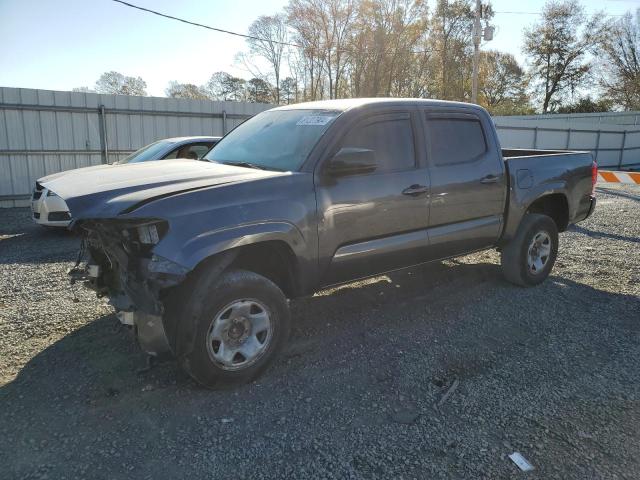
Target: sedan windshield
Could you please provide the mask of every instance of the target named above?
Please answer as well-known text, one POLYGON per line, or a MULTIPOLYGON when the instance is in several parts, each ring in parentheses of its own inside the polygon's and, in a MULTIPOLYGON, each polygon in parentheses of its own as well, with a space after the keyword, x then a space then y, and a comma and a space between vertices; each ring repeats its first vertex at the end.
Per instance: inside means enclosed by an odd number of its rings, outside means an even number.
POLYGON ((149 160, 155 160, 159 159, 158 154, 164 152, 166 148, 174 143, 167 140, 160 140, 143 147, 122 160, 118 160, 118 164, 142 162, 149 160))
POLYGON ((307 158, 312 149, 340 112, 323 110, 299 110, 275 110, 263 112, 250 119, 229 133, 204 158, 218 163, 233 164, 253 168, 286 171, 296 171, 307 158))

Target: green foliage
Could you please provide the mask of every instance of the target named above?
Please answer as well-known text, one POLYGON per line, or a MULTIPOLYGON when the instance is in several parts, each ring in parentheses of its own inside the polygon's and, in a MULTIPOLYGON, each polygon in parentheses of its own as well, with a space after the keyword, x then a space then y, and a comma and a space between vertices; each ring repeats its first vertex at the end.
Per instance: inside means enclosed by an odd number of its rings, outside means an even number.
POLYGON ((262 79, 258 78, 253 78, 247 82, 246 91, 247 101, 254 103, 268 103, 271 101, 272 89, 273 88, 269 83, 262 79))
POLYGON ((280 88, 280 102, 284 104, 289 104, 293 103, 297 101, 298 93, 298 88, 297 84, 296 79, 290 77, 286 77, 281 81, 280 88))
POLYGON ((597 15, 588 20, 581 5, 575 0, 565 1, 550 1, 544 6, 542 19, 524 32, 524 49, 530 65, 529 73, 532 79, 532 85, 537 96, 543 113, 553 111, 560 105, 562 96, 573 93, 588 80, 591 67, 587 54, 597 43, 601 29, 601 21, 597 15))
POLYGON ((479 68, 479 103, 495 115, 519 115, 533 113, 533 109, 530 104, 529 98, 526 92, 528 83, 525 73, 513 55, 496 51, 487 51, 482 53, 479 68))
POLYGON ((581 98, 574 103, 564 105, 557 110, 558 113, 584 113, 607 112, 612 110, 613 105, 613 101, 608 99, 593 100, 588 95, 587 97, 581 98))

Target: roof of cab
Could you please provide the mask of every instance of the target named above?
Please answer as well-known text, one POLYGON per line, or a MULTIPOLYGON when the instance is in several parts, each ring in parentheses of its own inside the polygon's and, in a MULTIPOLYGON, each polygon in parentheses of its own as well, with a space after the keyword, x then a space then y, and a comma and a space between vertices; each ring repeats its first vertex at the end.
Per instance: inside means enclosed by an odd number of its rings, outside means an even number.
POLYGON ((412 105, 437 106, 454 106, 478 109, 483 108, 474 104, 459 102, 439 100, 412 98, 355 98, 314 101, 282 106, 274 108, 273 110, 288 110, 301 109, 322 110, 345 111, 354 108, 371 105, 387 104, 392 105, 399 105, 403 104, 412 105))
POLYGON ((188 136, 184 137, 173 137, 164 139, 162 140, 169 141, 175 143, 184 142, 188 142, 211 141, 218 141, 223 137, 217 136, 188 136))

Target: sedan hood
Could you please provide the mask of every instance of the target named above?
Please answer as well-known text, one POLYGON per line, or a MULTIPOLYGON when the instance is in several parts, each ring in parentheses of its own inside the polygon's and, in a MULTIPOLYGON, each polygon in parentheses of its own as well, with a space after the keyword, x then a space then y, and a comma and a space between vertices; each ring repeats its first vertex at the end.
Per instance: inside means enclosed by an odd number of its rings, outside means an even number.
POLYGON ((155 199, 183 192, 231 183, 248 181, 288 174, 284 172, 266 171, 193 160, 163 160, 159 161, 117 165, 104 165, 73 170, 56 174, 41 178, 38 182, 65 200, 74 219, 111 217, 134 210, 138 204, 147 203, 155 199))

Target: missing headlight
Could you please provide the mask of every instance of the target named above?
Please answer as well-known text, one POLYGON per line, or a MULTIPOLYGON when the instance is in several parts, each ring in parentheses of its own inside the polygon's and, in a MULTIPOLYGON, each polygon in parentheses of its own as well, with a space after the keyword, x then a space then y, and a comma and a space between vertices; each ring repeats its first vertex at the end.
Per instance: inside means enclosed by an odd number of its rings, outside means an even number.
POLYGON ((170 260, 163 257, 157 255, 153 255, 148 265, 148 271, 156 273, 162 273, 176 275, 185 275, 188 273, 189 269, 170 260))
POLYGON ((159 242, 160 238, 156 224, 148 224, 146 225, 138 226, 137 228, 138 238, 140 243, 148 245, 154 245, 159 242))

